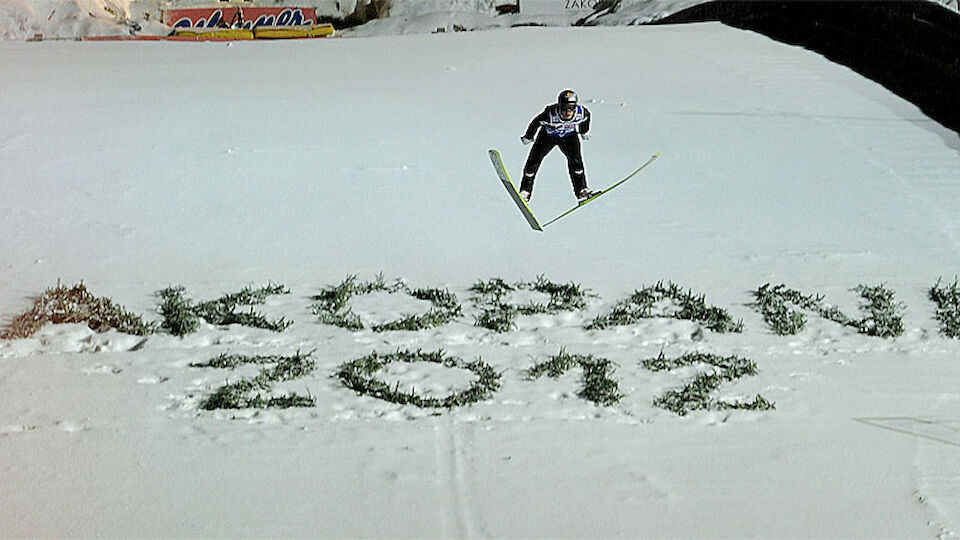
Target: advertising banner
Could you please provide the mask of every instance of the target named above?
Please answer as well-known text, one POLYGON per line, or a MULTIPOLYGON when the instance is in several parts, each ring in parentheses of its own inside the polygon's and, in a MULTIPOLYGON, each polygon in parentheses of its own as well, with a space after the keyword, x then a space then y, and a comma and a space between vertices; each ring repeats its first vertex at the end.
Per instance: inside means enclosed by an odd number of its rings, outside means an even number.
POLYGON ((554 14, 587 14, 593 11, 595 6, 600 0, 519 0, 519 11, 523 14, 533 15, 554 14))
POLYGON ((207 28, 226 27, 231 27, 235 25, 240 28, 251 29, 261 26, 290 26, 313 25, 316 21, 316 10, 312 7, 214 7, 210 8, 187 8, 165 10, 162 21, 169 26, 180 28, 187 27, 203 27, 207 28))

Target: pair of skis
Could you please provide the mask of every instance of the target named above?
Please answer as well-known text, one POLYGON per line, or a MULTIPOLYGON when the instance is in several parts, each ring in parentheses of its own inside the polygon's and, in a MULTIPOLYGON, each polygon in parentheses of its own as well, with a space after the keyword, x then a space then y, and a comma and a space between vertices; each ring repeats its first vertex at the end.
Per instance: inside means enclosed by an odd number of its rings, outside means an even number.
POLYGON ((501 181, 515 203, 529 224, 534 230, 543 232, 543 228, 557 221, 616 188, 637 174, 660 156, 659 152, 654 153, 646 162, 621 180, 595 194, 591 197, 581 201, 575 206, 547 222, 541 225, 532 212, 528 204, 520 195, 518 190, 511 180, 503 163, 500 153, 496 149, 491 149, 488 154, 501 181))

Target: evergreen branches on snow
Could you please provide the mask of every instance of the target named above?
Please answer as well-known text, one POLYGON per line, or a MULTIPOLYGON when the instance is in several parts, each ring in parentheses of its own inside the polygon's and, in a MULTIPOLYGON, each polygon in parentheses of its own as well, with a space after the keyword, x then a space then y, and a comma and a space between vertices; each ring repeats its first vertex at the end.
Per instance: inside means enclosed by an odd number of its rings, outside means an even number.
POLYGON ((861 311, 866 312, 866 316, 859 320, 848 321, 848 325, 856 329, 860 333, 872 336, 887 338, 901 336, 904 331, 902 316, 904 305, 894 300, 895 292, 888 289, 883 284, 872 287, 861 284, 855 290, 861 297, 861 311))
POLYGON ((904 305, 894 300, 895 293, 881 284, 873 287, 861 284, 853 290, 861 296, 861 309, 866 315, 860 319, 853 319, 842 312, 839 308, 824 303, 822 295, 804 295, 800 291, 788 288, 783 284, 772 287, 767 283, 752 293, 756 300, 754 306, 759 310, 768 326, 778 335, 792 335, 801 332, 806 324, 806 317, 801 310, 810 311, 824 318, 854 329, 861 334, 886 338, 900 336, 904 332, 902 317, 904 305))
POLYGON ((721 357, 717 355, 701 353, 688 353, 676 358, 668 359, 662 353, 656 358, 643 360, 644 367, 652 371, 666 371, 698 365, 705 365, 713 368, 708 372, 698 373, 690 382, 678 389, 669 390, 654 400, 654 406, 668 410, 683 417, 693 410, 723 410, 734 409, 757 410, 769 410, 775 408, 775 404, 757 394, 752 401, 741 401, 731 402, 717 399, 711 396, 723 383, 732 381, 743 377, 757 375, 757 367, 754 361, 737 356, 721 357))
POLYGON ((276 383, 297 379, 312 373, 316 368, 316 362, 310 358, 313 353, 302 354, 298 352, 291 356, 269 355, 265 356, 228 355, 223 354, 204 363, 192 363, 190 367, 235 369, 241 366, 251 364, 273 364, 273 367, 264 368, 255 377, 228 383, 218 389, 201 403, 201 408, 208 410, 227 409, 313 407, 316 403, 315 397, 309 395, 303 396, 295 393, 280 395, 269 395, 276 383))
POLYGON ((672 282, 665 284, 661 281, 654 286, 637 290, 629 297, 617 303, 608 314, 598 316, 585 327, 589 330, 604 329, 611 327, 635 324, 643 319, 663 317, 694 321, 702 324, 712 331, 720 333, 732 332, 737 333, 742 332, 744 327, 742 321, 734 322, 727 310, 714 306, 709 306, 705 301, 705 295, 694 295, 690 289, 684 290, 678 285, 672 282))
POLYGON ((558 354, 551 357, 546 361, 536 364, 527 371, 527 378, 536 379, 544 375, 553 378, 558 378, 574 367, 579 367, 583 369, 581 389, 577 392, 577 396, 602 406, 616 405, 623 397, 619 390, 619 383, 612 378, 614 367, 613 363, 606 359, 597 358, 592 355, 568 354, 565 349, 561 348, 558 354))
POLYGON ((213 325, 228 325, 235 324, 281 332, 293 323, 284 319, 270 320, 254 310, 252 306, 264 304, 268 296, 274 295, 289 294, 289 290, 281 285, 270 284, 256 289, 247 287, 236 293, 227 294, 216 300, 195 303, 185 297, 186 289, 181 286, 168 287, 156 293, 162 299, 158 310, 164 319, 161 326, 170 333, 177 336, 183 336, 197 331, 201 320, 213 325), (250 310, 243 312, 236 311, 240 306, 250 306, 250 310))
POLYGON ((419 315, 407 314, 397 320, 371 326, 371 331, 378 332, 401 330, 414 331, 441 326, 460 316, 462 312, 462 308, 456 296, 446 289, 428 288, 410 288, 404 280, 398 279, 392 284, 387 284, 382 273, 372 282, 357 282, 357 275, 349 275, 337 286, 328 287, 314 297, 313 313, 318 315, 321 322, 355 331, 365 329, 360 317, 348 305, 351 297, 379 292, 406 294, 414 298, 430 302, 433 306, 424 313, 419 315))
POLYGON ((450 408, 462 406, 485 400, 500 388, 500 374, 479 358, 472 362, 467 362, 457 357, 448 356, 441 350, 433 352, 398 350, 394 353, 382 354, 375 352, 361 358, 342 364, 336 374, 344 385, 360 394, 403 405, 411 405, 422 408, 450 408), (425 362, 439 364, 445 367, 465 369, 476 375, 476 380, 467 388, 442 397, 428 397, 420 395, 414 387, 408 391, 400 389, 399 382, 392 387, 375 376, 386 365, 393 362, 402 362, 406 363, 425 362))
POLYGON ((960 290, 956 277, 954 281, 951 285, 945 285, 941 286, 941 279, 930 289, 928 296, 937 306, 935 317, 939 324, 941 333, 946 336, 953 338, 960 338, 960 290))
POLYGON ((576 283, 559 284, 546 279, 544 275, 539 275, 534 282, 519 281, 510 285, 499 277, 475 283, 470 289, 473 294, 472 303, 482 311, 475 319, 475 325, 498 332, 507 332, 516 327, 517 316, 539 314, 554 314, 564 311, 572 311, 585 308, 587 299, 596 296, 576 283), (531 291, 549 295, 549 300, 542 302, 530 300, 520 304, 510 304, 507 296, 516 291, 531 291))

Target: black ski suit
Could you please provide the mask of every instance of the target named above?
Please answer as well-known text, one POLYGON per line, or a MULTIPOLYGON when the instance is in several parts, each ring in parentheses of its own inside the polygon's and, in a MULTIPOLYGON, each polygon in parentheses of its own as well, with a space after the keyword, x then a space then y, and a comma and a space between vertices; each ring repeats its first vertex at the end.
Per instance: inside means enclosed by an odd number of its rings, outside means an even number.
POLYGON ((557 145, 567 160, 568 170, 575 195, 587 187, 586 179, 581 150, 580 135, 587 135, 590 125, 590 113, 587 108, 578 105, 571 119, 567 121, 560 116, 559 105, 553 104, 546 107, 543 112, 533 119, 524 134, 523 139, 530 140, 536 137, 525 164, 520 190, 532 193, 535 177, 544 157, 557 145))

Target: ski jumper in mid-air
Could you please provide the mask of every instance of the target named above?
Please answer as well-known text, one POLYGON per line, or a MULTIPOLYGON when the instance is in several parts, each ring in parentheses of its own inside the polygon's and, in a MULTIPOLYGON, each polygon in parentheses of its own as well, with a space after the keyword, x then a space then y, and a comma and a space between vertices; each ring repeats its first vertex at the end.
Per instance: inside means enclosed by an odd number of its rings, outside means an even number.
POLYGON ((537 172, 545 156, 555 147, 559 147, 567 159, 568 171, 577 200, 584 201, 597 193, 588 189, 582 156, 580 139, 588 140, 591 116, 588 109, 578 104, 577 94, 571 90, 564 90, 559 95, 556 103, 549 105, 536 117, 532 120, 521 139, 524 145, 534 142, 525 163, 519 195, 526 201, 530 201, 537 172))

